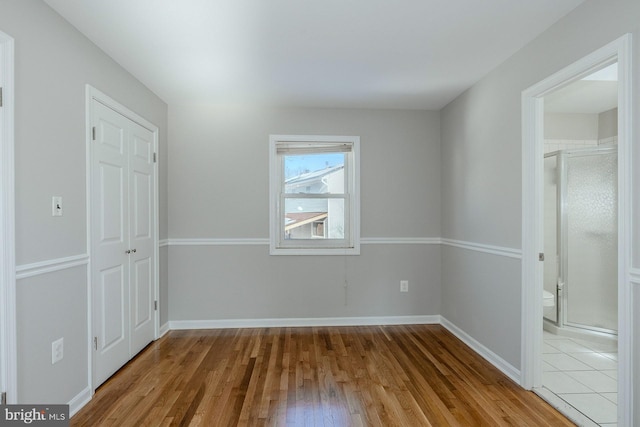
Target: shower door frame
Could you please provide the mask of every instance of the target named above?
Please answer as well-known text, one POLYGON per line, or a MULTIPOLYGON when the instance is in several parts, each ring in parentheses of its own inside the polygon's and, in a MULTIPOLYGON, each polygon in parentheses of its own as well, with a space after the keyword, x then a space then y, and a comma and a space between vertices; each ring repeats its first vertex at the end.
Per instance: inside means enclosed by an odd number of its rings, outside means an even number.
MULTIPOLYGON (((569 168, 568 159, 572 157, 589 155, 594 156, 617 153, 617 146, 595 146, 591 147, 560 150, 544 154, 544 158, 557 156, 556 165, 556 175, 557 179, 556 202, 557 211, 556 216, 556 246, 559 257, 557 264, 557 273, 555 294, 556 298, 556 322, 545 317, 546 320, 561 328, 566 327, 584 331, 613 335, 617 335, 619 331, 576 323, 568 321, 568 303, 571 290, 571 284, 568 276, 569 264, 569 229, 567 205, 569 168)), ((549 257, 553 254, 545 254, 549 257)))
MULTIPOLYGON (((554 292, 556 320, 549 319, 543 315, 544 319, 558 327, 563 327, 563 319, 562 315, 565 311, 564 306, 561 310, 561 305, 564 301, 564 296, 561 297, 560 281, 563 283, 562 290, 564 289, 566 270, 566 266, 564 262, 566 255, 563 250, 566 246, 564 243, 563 231, 565 230, 566 218, 564 215, 566 210, 562 202, 562 194, 566 193, 566 188, 562 188, 566 183, 566 176, 565 153, 562 149, 554 152, 545 153, 543 158, 556 157, 556 193, 555 197, 556 203, 556 215, 555 219, 556 225, 556 254, 546 254, 546 256, 556 256, 556 262, 555 287, 554 292)), ((543 290, 544 288, 544 276, 543 278, 543 290)))
POLYGON ((521 386, 542 394, 543 278, 543 173, 544 97, 552 92, 585 76, 609 63, 618 61, 618 383, 618 425, 632 425, 634 415, 633 400, 633 327, 634 319, 632 293, 633 284, 631 259, 632 247, 631 225, 632 213, 632 166, 634 162, 632 150, 632 35, 627 33, 592 53, 526 89, 522 93, 522 214, 521 313, 521 386))

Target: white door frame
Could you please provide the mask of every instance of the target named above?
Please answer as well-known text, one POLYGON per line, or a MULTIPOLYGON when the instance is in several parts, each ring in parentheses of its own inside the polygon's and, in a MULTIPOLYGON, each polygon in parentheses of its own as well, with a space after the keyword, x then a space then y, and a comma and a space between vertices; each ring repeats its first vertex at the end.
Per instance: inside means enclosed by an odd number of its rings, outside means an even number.
POLYGON ((631 78, 631 35, 627 34, 527 89, 522 94, 522 177, 523 183, 522 222, 522 332, 521 355, 521 385, 528 390, 542 387, 542 379, 543 281, 543 263, 538 260, 538 254, 543 252, 543 132, 544 96, 588 74, 603 63, 616 59, 618 64, 618 265, 618 423, 622 426, 631 425, 633 420, 632 381, 632 316, 631 279, 630 275, 632 240, 631 231, 632 145, 631 78))
POLYGON ((14 145, 14 39, 0 31, 0 87, 2 87, 2 107, 0 107, 0 188, 1 192, 0 205, 0 298, 2 304, 0 310, 0 391, 7 393, 7 403, 17 403, 17 353, 16 330, 16 295, 15 254, 15 222, 14 145))
MULTIPOLYGON (((88 311, 87 316, 89 324, 88 331, 88 350, 89 354, 88 361, 88 383, 93 394, 94 389, 93 378, 93 338, 92 287, 91 278, 92 274, 91 231, 91 204, 92 196, 91 191, 92 125, 91 120, 93 99, 108 107, 152 132, 153 136, 154 153, 158 153, 158 142, 159 128, 155 125, 87 83, 86 88, 86 181, 87 201, 86 205, 87 211, 86 215, 87 227, 87 250, 89 254, 89 263, 87 269, 87 303, 88 311)), ((154 186, 153 190, 155 199, 154 204, 154 219, 153 230, 155 243, 154 248, 155 275, 154 292, 154 299, 159 302, 159 255, 158 240, 159 236, 158 165, 157 161, 154 165, 154 186)), ((159 338, 159 307, 155 310, 154 319, 154 339, 159 338)))

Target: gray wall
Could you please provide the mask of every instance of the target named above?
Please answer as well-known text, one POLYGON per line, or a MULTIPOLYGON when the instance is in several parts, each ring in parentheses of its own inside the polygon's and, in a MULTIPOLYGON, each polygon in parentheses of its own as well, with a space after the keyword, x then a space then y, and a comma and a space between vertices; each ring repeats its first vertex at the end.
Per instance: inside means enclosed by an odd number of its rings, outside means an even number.
MULTIPOLYGON (((633 111, 639 111, 640 94, 640 2, 633 0, 587 1, 501 65, 442 110, 442 199, 443 237, 521 249, 521 173, 521 92, 525 89, 628 32, 634 36, 633 111)), ((453 248, 443 251, 442 314, 465 331, 472 331, 471 336, 520 369, 521 268, 505 268, 503 259, 487 257, 479 264, 476 254, 464 249, 453 248), (466 294, 495 295, 494 300, 471 304, 466 303, 466 294), (477 280, 476 277, 490 277, 491 270, 503 273, 488 280, 477 280), (483 331, 499 331, 497 340, 483 331), (495 311, 506 311, 504 315, 496 316, 495 311)), ((634 192, 634 268, 640 268, 640 193, 634 192)), ((640 189, 640 147, 638 140, 640 121, 634 119, 634 187, 640 189)), ((640 383, 640 365, 636 365, 634 383, 640 383)), ((636 408, 640 408, 640 395, 635 394, 636 408)))
MULTIPOLYGON (((395 238, 436 237, 440 235, 440 159, 439 112, 424 111, 325 109, 258 109, 189 105, 171 105, 169 111, 171 144, 169 148, 169 238, 269 238, 268 140, 270 134, 312 134, 357 135, 361 137, 361 233, 364 238, 379 237, 395 238)), ((238 318, 322 317, 439 314, 440 248, 430 245, 363 245, 361 256, 345 257, 269 256, 267 244, 252 246, 169 246, 169 320, 204 320, 238 318), (399 294, 399 282, 402 278, 411 281, 409 294, 399 294), (346 276, 349 284, 348 299, 345 305, 343 285, 346 276)))
POLYGON ((270 256, 268 245, 232 246, 183 246, 170 248, 169 303, 171 321, 190 320, 304 318, 379 316, 435 315, 440 313, 440 250, 439 245, 385 244, 381 245, 363 245, 360 256, 270 256), (409 293, 399 293, 399 280, 409 280, 409 293))
POLYGON ((521 260, 497 255, 462 249, 456 247, 444 246, 442 250, 442 315, 476 340, 497 354, 514 367, 520 365, 520 341, 506 339, 520 335, 520 304, 510 303, 520 297, 519 276, 521 260), (511 284, 504 285, 505 278, 514 278, 518 279, 511 284), (486 327, 489 323, 493 328, 486 327))
POLYGON ((598 115, 598 138, 601 139, 609 138, 618 135, 618 110, 619 109, 616 108, 603 112, 598 115))
MULTIPOLYGON (((0 1, 0 30, 15 38, 16 111, 15 117, 16 223, 16 260, 18 266, 83 254, 87 254, 85 172, 85 84, 91 84, 160 127, 160 178, 161 234, 167 236, 166 160, 167 108, 164 103, 42 2, 38 0, 0 1), (51 199, 53 195, 63 196, 64 217, 51 217, 51 199)), ((87 387, 87 276, 85 266, 18 280, 17 286, 18 370, 18 398, 20 402, 66 403, 87 387), (51 342, 64 336, 64 360, 56 365, 51 365, 51 342)))
POLYGON ((568 113, 546 113, 544 116, 544 139, 579 140, 597 140, 599 126, 598 114, 568 113))
POLYGON ((17 293, 18 377, 19 402, 30 403, 67 403, 87 387, 88 369, 88 341, 86 267, 81 266, 23 279, 18 282, 17 293), (51 341, 64 337, 64 358, 55 365, 51 365, 51 341))

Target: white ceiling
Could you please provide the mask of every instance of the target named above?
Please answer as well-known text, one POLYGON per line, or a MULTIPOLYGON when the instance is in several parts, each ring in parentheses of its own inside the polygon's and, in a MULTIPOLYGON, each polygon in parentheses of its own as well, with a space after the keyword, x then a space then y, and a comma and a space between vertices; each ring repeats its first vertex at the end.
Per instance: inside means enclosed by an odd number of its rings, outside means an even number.
POLYGON ((224 0, 44 0, 53 8, 114 59, 168 103, 187 102, 242 103, 293 106, 440 109, 568 12, 580 4, 583 0, 224 0))
POLYGON ((617 77, 618 71, 617 63, 614 63, 583 78, 575 81, 549 94, 544 97, 545 112, 562 113, 573 113, 596 114, 618 107, 618 81, 617 77))
POLYGON ((589 81, 579 80, 549 95, 544 98, 546 112, 563 113, 574 113, 597 114, 617 107, 617 81, 589 81))

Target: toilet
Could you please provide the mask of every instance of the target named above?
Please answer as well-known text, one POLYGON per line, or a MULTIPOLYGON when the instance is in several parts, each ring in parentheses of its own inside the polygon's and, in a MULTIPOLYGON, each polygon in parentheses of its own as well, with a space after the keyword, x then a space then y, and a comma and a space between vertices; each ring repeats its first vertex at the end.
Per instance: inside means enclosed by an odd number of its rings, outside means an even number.
POLYGON ((555 319, 555 295, 551 292, 543 290, 543 316, 551 319, 555 319))
POLYGON ((549 291, 543 290, 543 307, 553 307, 555 304, 555 295, 549 291))

